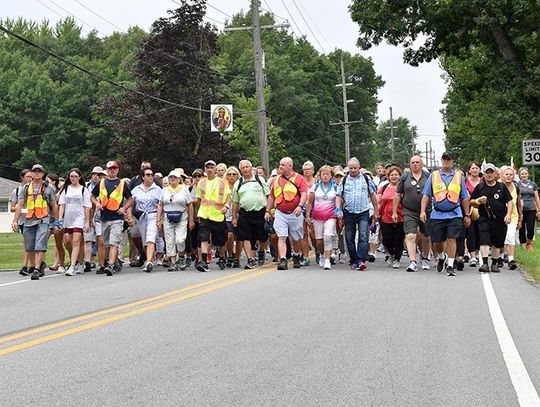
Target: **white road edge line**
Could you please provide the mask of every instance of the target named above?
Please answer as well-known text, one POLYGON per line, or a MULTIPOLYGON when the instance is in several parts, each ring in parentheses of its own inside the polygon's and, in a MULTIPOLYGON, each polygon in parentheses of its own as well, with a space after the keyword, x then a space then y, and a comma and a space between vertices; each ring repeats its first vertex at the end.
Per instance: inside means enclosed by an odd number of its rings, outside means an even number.
MULTIPOLYGON (((20 280, 12 282, 0 284, 0 287, 8 286, 18 284, 32 281, 32 280, 28 278, 29 279, 20 280)), ((39 278, 42 279, 54 277, 57 277, 62 275, 64 274, 53 274, 55 275, 50 275, 39 278)))
POLYGON ((517 395, 520 407, 540 407, 540 399, 520 356, 504 318, 488 273, 482 273, 482 281, 492 321, 498 340, 512 383, 517 395))

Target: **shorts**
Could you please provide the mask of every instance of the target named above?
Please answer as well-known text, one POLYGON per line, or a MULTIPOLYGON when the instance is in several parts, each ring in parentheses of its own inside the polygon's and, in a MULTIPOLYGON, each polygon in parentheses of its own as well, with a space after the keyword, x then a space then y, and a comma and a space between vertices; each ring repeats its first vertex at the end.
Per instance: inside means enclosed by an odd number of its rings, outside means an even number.
POLYGON ((369 238, 368 243, 371 244, 377 244, 379 243, 379 239, 380 225, 378 221, 375 225, 375 228, 376 226, 375 232, 369 231, 369 238))
POLYGON ((497 248, 503 248, 505 243, 505 239, 507 234, 507 226, 502 219, 500 220, 492 220, 485 218, 481 217, 478 221, 479 239, 481 246, 491 246, 497 248))
POLYGON ((274 225, 274 229, 278 237, 289 237, 294 241, 298 241, 302 240, 303 236, 304 228, 303 230, 304 217, 303 215, 297 216, 293 213, 288 214, 284 213, 277 209, 275 213, 274 225))
POLYGON ((137 229, 142 240, 143 246, 145 246, 149 243, 156 243, 158 236, 158 230, 156 221, 157 217, 157 213, 155 212, 144 214, 141 218, 140 218, 137 225, 137 229))
POLYGON ((49 234, 49 224, 42 222, 32 226, 25 226, 24 228, 23 235, 25 251, 28 252, 46 252, 49 234))
POLYGON ((234 228, 232 224, 232 221, 226 221, 226 229, 227 233, 234 233, 234 228))
POLYGON ((463 218, 459 217, 448 219, 431 219, 431 239, 432 243, 444 242, 449 238, 457 239, 461 234, 463 226, 463 218))
POLYGON ((257 241, 266 242, 268 239, 268 233, 265 227, 265 221, 264 217, 265 213, 265 207, 259 211, 246 211, 242 209, 239 210, 237 226, 235 230, 235 236, 238 241, 250 241, 252 242, 257 241))
POLYGON ((215 246, 219 247, 224 246, 227 240, 226 221, 218 222, 206 219, 201 218, 199 226, 199 238, 201 242, 211 242, 215 246))
POLYGON ((419 232, 425 236, 429 236, 431 232, 431 223, 429 217, 429 213, 426 223, 421 222, 419 218, 419 213, 405 209, 404 210, 404 231, 405 235, 410 234, 417 234, 419 230, 419 232))
POLYGON ((132 217, 133 222, 134 222, 133 226, 129 226, 128 231, 130 237, 133 238, 139 238, 141 237, 141 233, 138 226, 138 220, 134 217, 132 217))
POLYGON ((329 236, 333 237, 337 234, 336 229, 336 218, 331 218, 325 221, 319 220, 313 220, 315 235, 315 239, 320 240, 324 238, 324 236, 329 236))
POLYGON ((514 246, 516 244, 517 228, 517 224, 515 223, 511 223, 507 225, 507 231, 504 244, 506 245, 510 245, 514 246))
POLYGON ((122 236, 124 220, 116 220, 114 221, 108 221, 102 222, 102 230, 104 242, 105 246, 118 246, 123 242, 122 236))
POLYGON ((84 241, 87 242, 96 242, 97 238, 97 237, 102 235, 101 226, 101 222, 95 222, 92 227, 88 233, 84 233, 84 241))
POLYGON ((83 228, 65 228, 65 233, 72 235, 72 234, 77 233, 83 233, 83 228))

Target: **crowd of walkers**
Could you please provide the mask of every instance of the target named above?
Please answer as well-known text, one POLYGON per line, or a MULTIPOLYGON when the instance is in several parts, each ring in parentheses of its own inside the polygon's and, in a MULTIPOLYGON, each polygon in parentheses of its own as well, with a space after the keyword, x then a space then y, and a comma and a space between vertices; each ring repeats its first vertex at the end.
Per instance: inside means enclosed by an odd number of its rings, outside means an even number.
POLYGON ((444 152, 440 168, 428 172, 419 156, 413 156, 405 169, 392 164, 377 165, 374 172, 362 167, 358 159, 351 157, 346 167, 325 165, 316 170, 311 161, 303 163, 301 172, 295 172, 292 158, 284 157, 268 177, 263 167, 255 168, 249 160, 243 160, 235 167, 209 160, 190 174, 177 167, 164 176, 154 171, 150 162, 142 161, 139 174, 131 178, 119 178, 120 166, 116 161, 108 161, 104 169, 94 166, 87 182, 79 168, 72 168, 63 179, 37 164, 20 173, 20 185, 12 193, 13 230, 24 235, 24 252, 20 274, 35 280, 44 275, 46 269, 45 256, 50 235, 54 235, 55 259, 49 270, 69 276, 92 271, 109 276, 121 271, 125 257, 129 256, 130 265, 150 274, 155 266, 165 266, 171 272, 193 267, 200 272, 208 271, 213 259, 218 269, 261 266, 270 258, 277 263, 277 270, 288 270, 291 258, 293 269, 310 265, 310 251, 314 252, 316 265, 329 271, 335 263, 348 261, 351 270, 366 270, 368 263, 384 258, 389 267, 401 269, 403 255, 408 257, 407 272, 430 269, 433 263, 438 271, 454 277, 467 263, 481 272, 499 272, 506 262, 509 269, 516 269, 514 250, 517 241, 527 249, 533 249, 536 220, 540 218, 540 202, 537 185, 531 181, 526 167, 517 171, 511 166, 496 167, 493 163, 471 163, 467 169, 455 168, 453 153, 444 152))

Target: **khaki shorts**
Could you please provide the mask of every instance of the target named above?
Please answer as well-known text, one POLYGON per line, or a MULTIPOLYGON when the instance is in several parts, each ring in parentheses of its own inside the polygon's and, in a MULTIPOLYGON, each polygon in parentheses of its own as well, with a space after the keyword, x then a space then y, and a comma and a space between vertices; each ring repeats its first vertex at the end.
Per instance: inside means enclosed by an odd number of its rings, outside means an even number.
POLYGON ((123 225, 124 221, 122 220, 116 220, 114 221, 102 222, 102 230, 104 242, 105 246, 118 246, 121 244, 122 240, 123 225))

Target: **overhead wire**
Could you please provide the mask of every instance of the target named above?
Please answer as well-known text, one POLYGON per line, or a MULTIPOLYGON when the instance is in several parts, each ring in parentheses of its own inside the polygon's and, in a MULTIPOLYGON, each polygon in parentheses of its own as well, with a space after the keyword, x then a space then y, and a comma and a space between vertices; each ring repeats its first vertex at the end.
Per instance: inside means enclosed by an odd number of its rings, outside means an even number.
POLYGON ((315 29, 321 36, 324 41, 325 41, 329 48, 332 48, 332 46, 325 36, 319 28, 310 15, 310 14, 306 8, 301 0, 298 0, 301 6, 308 18, 312 23, 315 29))
POLYGON ((282 3, 291 19, 291 20, 296 27, 298 32, 301 35, 296 34, 294 30, 291 25, 291 28, 293 32, 298 38, 305 37, 305 36, 300 29, 299 26, 293 16, 286 4, 284 0, 281 0, 282 3))
POLYGON ((298 11, 302 19, 306 25, 308 29, 313 36, 315 40, 320 47, 324 54, 326 52, 324 48, 313 31, 310 26, 307 22, 296 2, 296 0, 292 0, 293 3, 298 11))
POLYGON ((264 0, 264 4, 265 4, 267 8, 260 7, 260 9, 268 12, 273 16, 277 17, 283 20, 288 21, 288 19, 277 14, 273 11, 266 0, 264 0))
POLYGON ((214 6, 207 1, 206 4, 208 6, 217 11, 225 16, 231 18, 231 19, 234 18, 230 15, 214 6))

